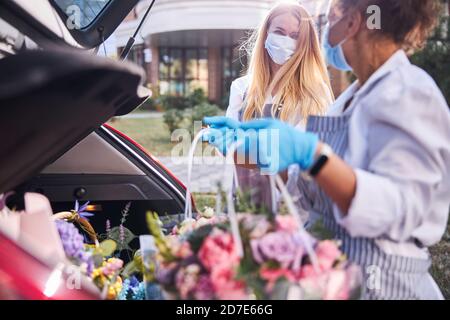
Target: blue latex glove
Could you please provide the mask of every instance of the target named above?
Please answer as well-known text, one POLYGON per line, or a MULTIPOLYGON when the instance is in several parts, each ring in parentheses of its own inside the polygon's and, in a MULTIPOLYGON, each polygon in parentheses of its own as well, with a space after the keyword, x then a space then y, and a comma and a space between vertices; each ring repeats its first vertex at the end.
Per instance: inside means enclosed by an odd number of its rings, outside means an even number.
POLYGON ((211 128, 207 134, 203 135, 202 140, 205 141, 214 146, 224 155, 226 155, 228 149, 232 143, 236 141, 235 137, 236 129, 240 127, 241 123, 240 122, 230 118, 221 116, 222 117, 205 117, 203 120, 204 124, 209 126, 211 128))
POLYGON ((226 155, 230 147, 236 140, 236 135, 234 129, 230 129, 223 127, 219 129, 210 128, 208 132, 202 135, 202 140, 217 148, 223 155, 226 155))
POLYGON ((214 117, 205 117, 202 122, 212 128, 218 129, 223 128, 234 129, 238 129, 242 123, 238 121, 228 117, 221 116, 218 116, 214 117))
POLYGON ((236 132, 237 139, 242 145, 238 150, 238 155, 243 153, 250 154, 251 159, 256 160, 256 164, 264 171, 271 174, 283 171, 287 169, 289 165, 298 164, 303 171, 308 170, 312 165, 314 161, 314 155, 316 151, 319 140, 317 135, 307 132, 302 132, 289 125, 278 120, 270 119, 260 119, 241 124, 240 129, 236 132))

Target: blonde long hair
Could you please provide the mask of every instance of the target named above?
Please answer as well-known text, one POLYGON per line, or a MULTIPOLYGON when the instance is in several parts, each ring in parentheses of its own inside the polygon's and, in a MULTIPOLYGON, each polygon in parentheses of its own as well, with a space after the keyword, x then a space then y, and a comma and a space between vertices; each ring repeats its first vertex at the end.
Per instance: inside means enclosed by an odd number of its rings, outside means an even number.
POLYGON ((251 77, 250 83, 244 103, 245 107, 243 115, 243 119, 247 121, 262 116, 267 93, 277 87, 277 93, 273 100, 272 117, 276 114, 277 105, 283 105, 279 116, 280 120, 293 124, 301 116, 302 122, 306 122, 309 115, 321 115, 325 113, 327 107, 332 103, 334 99, 326 66, 321 49, 313 19, 304 7, 295 3, 290 4, 284 3, 276 6, 272 9, 259 28, 244 45, 251 57, 248 73, 251 77), (291 13, 300 21, 300 29, 298 41, 298 49, 290 59, 278 71, 275 76, 271 73, 270 64, 270 57, 265 48, 265 41, 271 24, 274 18, 285 13, 291 13))

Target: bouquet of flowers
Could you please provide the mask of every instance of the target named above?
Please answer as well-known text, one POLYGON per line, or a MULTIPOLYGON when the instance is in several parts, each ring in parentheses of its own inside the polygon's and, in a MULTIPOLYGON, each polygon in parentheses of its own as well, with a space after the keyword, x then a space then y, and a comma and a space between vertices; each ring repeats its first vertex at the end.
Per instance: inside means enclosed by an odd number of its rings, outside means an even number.
POLYGON ((107 220, 106 235, 97 235, 89 222, 88 218, 94 215, 87 211, 88 203, 80 206, 77 201, 74 209, 67 212, 62 212, 54 215, 55 222, 61 239, 66 256, 74 265, 79 267, 80 272, 92 280, 102 293, 103 298, 111 300, 117 299, 122 300, 143 300, 145 297, 145 289, 144 282, 137 279, 142 276, 142 262, 140 258, 139 252, 136 252, 131 262, 125 265, 123 260, 118 257, 122 250, 130 250, 128 245, 135 237, 130 230, 124 227, 124 223, 128 214, 130 204, 129 202, 122 212, 122 218, 120 226, 112 228, 107 220), (94 244, 89 244, 87 240, 80 231, 80 229, 86 233, 94 244), (104 239, 100 242, 97 240, 104 239), (79 228, 74 225, 77 224, 79 228))
MULTIPOLYGON (((198 300, 213 299, 239 300, 244 299, 349 299, 358 297, 361 283, 360 268, 349 263, 339 248, 339 243, 329 240, 320 241, 305 231, 299 214, 280 176, 270 177, 271 188, 278 185, 288 210, 288 215, 274 215, 260 212, 254 213, 236 213, 231 187, 226 197, 228 212, 226 216, 220 215, 199 226, 192 213, 191 196, 189 189, 192 166, 193 151, 205 130, 196 136, 190 151, 184 224, 190 225, 182 235, 172 234, 165 237, 157 214, 149 213, 147 218, 150 232, 155 238, 155 242, 159 251, 157 257, 156 279, 169 299, 194 299, 198 300)), ((229 151, 226 163, 232 163, 234 152, 229 151)), ((234 175, 229 175, 232 181, 236 174, 233 170, 234 175)), ((216 207, 219 214, 220 206, 216 207)))
POLYGON ((149 227, 159 250, 158 259, 159 265, 156 274, 156 278, 168 297, 174 299, 195 299, 199 300, 214 299, 348 299, 357 297, 360 284, 360 275, 357 267, 348 263, 339 248, 339 243, 330 240, 318 241, 306 233, 300 233, 296 220, 291 215, 280 215, 273 217, 268 215, 238 214, 238 223, 241 236, 243 254, 239 255, 239 245, 233 235, 229 221, 208 224, 191 231, 187 237, 182 238, 172 235, 165 236, 161 231, 157 214, 148 214, 149 227), (312 248, 312 254, 308 254, 308 247, 312 248))

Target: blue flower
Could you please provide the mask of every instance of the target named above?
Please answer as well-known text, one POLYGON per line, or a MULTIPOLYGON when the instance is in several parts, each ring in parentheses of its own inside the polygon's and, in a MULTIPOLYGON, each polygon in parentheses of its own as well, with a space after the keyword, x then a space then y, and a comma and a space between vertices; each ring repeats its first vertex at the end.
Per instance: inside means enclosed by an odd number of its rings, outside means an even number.
POLYGON ((145 300, 145 286, 144 282, 139 282, 136 277, 132 277, 124 280, 123 284, 122 285, 122 289, 117 297, 117 300, 145 300))
POLYGON ((139 283, 138 287, 134 288, 133 291, 132 300, 145 300, 145 284, 146 283, 142 282, 140 283, 139 283))
POLYGON ((122 288, 116 299, 119 300, 128 300, 127 297, 128 297, 129 285, 130 282, 129 279, 127 279, 123 281, 122 288))
POLYGON ((88 217, 91 217, 95 215, 86 211, 85 211, 90 202, 88 201, 80 207, 78 200, 76 200, 75 205, 75 207, 73 211, 79 215, 80 217, 85 219, 88 221, 89 221, 88 217))

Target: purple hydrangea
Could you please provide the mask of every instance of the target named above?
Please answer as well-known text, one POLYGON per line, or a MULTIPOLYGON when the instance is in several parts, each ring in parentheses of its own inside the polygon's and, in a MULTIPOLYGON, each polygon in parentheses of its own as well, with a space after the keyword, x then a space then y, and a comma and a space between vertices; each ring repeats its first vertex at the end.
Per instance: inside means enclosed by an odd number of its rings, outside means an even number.
POLYGON ((64 250, 67 257, 74 259, 81 264, 85 263, 87 266, 87 271, 89 275, 92 272, 93 268, 93 261, 90 253, 85 250, 84 239, 77 228, 71 223, 61 220, 57 220, 56 223, 57 229, 61 238, 64 250))

